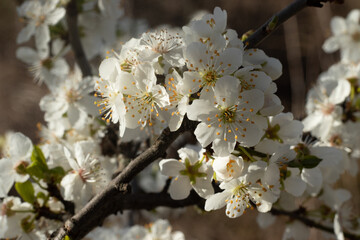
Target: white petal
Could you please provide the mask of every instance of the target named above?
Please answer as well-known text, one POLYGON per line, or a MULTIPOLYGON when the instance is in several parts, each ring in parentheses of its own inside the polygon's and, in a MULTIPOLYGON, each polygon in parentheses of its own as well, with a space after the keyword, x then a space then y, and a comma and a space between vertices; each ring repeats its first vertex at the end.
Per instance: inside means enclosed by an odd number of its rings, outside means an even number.
POLYGON ((348 97, 350 94, 351 86, 349 82, 350 81, 341 80, 343 81, 338 81, 338 85, 336 87, 331 93, 329 97, 329 101, 334 104, 338 104, 344 101, 346 97, 348 97))
POLYGON ((70 173, 63 177, 63 178, 60 184, 64 190, 64 199, 67 200, 71 201, 75 199, 73 198, 79 197, 79 195, 81 192, 82 186, 83 184, 81 179, 78 174, 74 173, 70 173))
POLYGON ((16 53, 16 57, 20 60, 28 64, 32 64, 36 63, 40 61, 40 59, 37 52, 33 49, 28 47, 21 47, 17 49, 16 53))
POLYGON ((14 165, 13 161, 12 160, 7 158, 2 158, 4 159, 0 159, 0 180, 1 178, 0 185, 0 198, 7 197, 7 195, 14 183, 15 173, 13 169, 14 165))
POLYGON ((327 39, 322 46, 322 49, 327 53, 331 53, 336 51, 340 48, 339 39, 336 37, 331 37, 327 39))
POLYGON ((185 160, 186 158, 189 159, 189 160, 191 164, 195 164, 198 160, 199 162, 199 155, 198 151, 192 150, 194 149, 186 148, 182 148, 178 150, 178 153, 181 159, 185 160))
POLYGON ((189 119, 194 121, 199 120, 202 116, 203 115, 209 115, 212 111, 216 110, 216 109, 213 104, 212 105, 209 101, 203 100, 194 100, 192 104, 187 106, 187 115, 189 119))
POLYGON ((201 178, 196 178, 196 182, 193 186, 194 190, 198 193, 199 196, 203 198, 207 198, 209 195, 213 195, 214 194, 214 190, 212 186, 211 182, 209 179, 201 178))
POLYGON ((120 64, 119 63, 116 59, 117 58, 107 58, 109 59, 104 59, 101 63, 99 67, 99 74, 101 78, 108 80, 113 73, 116 69, 116 65, 120 64))
POLYGON ((296 197, 298 197, 302 195, 306 188, 306 183, 303 181, 302 181, 300 177, 288 177, 290 178, 286 178, 284 182, 285 188, 286 191, 296 197))
POLYGON ((16 134, 11 134, 9 141, 9 152, 10 156, 14 158, 17 160, 26 160, 24 159, 16 159, 17 158, 26 158, 30 157, 31 154, 33 149, 32 143, 30 139, 21 133, 14 133, 16 134))
POLYGON ((34 23, 32 22, 31 21, 28 25, 21 30, 17 37, 17 43, 20 44, 25 42, 29 40, 31 36, 35 33, 35 28, 36 28, 34 23))
POLYGON ((47 45, 50 40, 50 33, 49 28, 47 25, 43 24, 36 28, 35 34, 35 38, 36 48, 39 49, 39 50, 48 48, 48 46, 47 45))
POLYGON ((336 17, 333 17, 330 23, 332 32, 335 34, 333 35, 339 35, 344 34, 347 30, 346 22, 344 18, 335 16, 336 17))
POLYGON ((319 113, 315 112, 314 113, 307 116, 302 122, 304 126, 304 127, 303 131, 305 132, 310 131, 317 127, 321 122, 322 121, 322 117, 319 113))
POLYGON ((177 200, 186 199, 184 198, 188 197, 192 188, 189 178, 185 176, 180 176, 177 178, 173 179, 170 185, 169 189, 169 193, 172 199, 177 200))
POLYGON ((205 147, 209 145, 216 137, 215 133, 216 129, 212 127, 209 128, 206 123, 199 123, 197 127, 194 132, 197 139, 203 147, 205 147))
POLYGON ((226 201, 225 200, 231 196, 231 192, 226 191, 222 191, 224 192, 217 193, 211 196, 206 200, 204 209, 207 211, 216 210, 222 208, 226 205, 226 201))
POLYGON ((262 229, 264 229, 268 227, 274 223, 276 219, 276 217, 269 213, 258 213, 257 218, 257 222, 262 229))
POLYGON ((54 25, 64 17, 65 13, 66 12, 64 8, 56 8, 52 13, 47 15, 46 18, 46 23, 50 25, 54 25))
POLYGON ((181 174, 179 172, 185 168, 184 164, 175 159, 163 159, 165 160, 161 160, 159 164, 160 170, 163 175, 170 176, 177 176, 181 174))

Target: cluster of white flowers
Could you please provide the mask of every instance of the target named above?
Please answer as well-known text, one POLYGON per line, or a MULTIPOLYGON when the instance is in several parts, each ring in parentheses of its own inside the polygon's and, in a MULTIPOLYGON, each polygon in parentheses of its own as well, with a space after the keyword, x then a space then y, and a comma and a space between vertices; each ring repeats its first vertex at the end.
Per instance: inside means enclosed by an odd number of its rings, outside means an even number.
POLYGON ((345 19, 341 17, 334 17, 331 22, 331 30, 333 35, 324 42, 323 49, 325 52, 330 53, 340 49, 341 61, 333 65, 325 72, 320 75, 315 85, 309 92, 306 106, 306 110, 308 115, 303 121, 304 127, 304 131, 308 131, 320 140, 324 146, 330 146, 336 148, 341 152, 343 160, 333 169, 327 169, 327 176, 333 180, 324 186, 323 193, 321 197, 325 205, 335 212, 334 221, 334 228, 338 229, 337 235, 339 239, 343 239, 342 228, 358 234, 360 219, 348 211, 349 206, 343 204, 346 200, 350 199, 351 195, 346 189, 334 189, 330 186, 339 178, 340 174, 347 173, 353 177, 357 176, 360 153, 360 93, 359 89, 360 83, 360 10, 352 10, 345 19))
MULTIPOLYGON (((61 224, 58 218, 46 219, 45 211, 60 218, 69 213, 69 202, 74 203, 76 213, 97 193, 106 186, 117 169, 128 162, 126 151, 130 152, 135 144, 135 156, 144 148, 142 142, 150 143, 167 127, 173 132, 179 129, 184 120, 198 122, 194 134, 199 144, 178 149, 179 159, 161 159, 153 187, 147 170, 140 174, 138 183, 146 191, 162 190, 167 176, 171 178, 168 191, 172 199, 181 200, 189 197, 192 190, 205 200, 205 210, 210 211, 226 207, 226 215, 231 218, 239 217, 249 208, 264 213, 270 212, 273 206, 288 211, 297 211, 305 200, 315 196, 329 211, 319 211, 319 219, 334 225, 338 238, 342 236, 342 228, 356 232, 359 228, 351 224, 355 218, 345 218, 344 202, 352 196, 346 189, 333 189, 334 185, 345 171, 357 175, 358 142, 357 123, 359 112, 360 63, 353 53, 359 50, 359 11, 352 12, 346 21, 336 17, 332 25, 335 36, 324 43, 324 49, 331 51, 341 48, 343 61, 320 76, 318 84, 309 94, 308 117, 302 122, 294 119, 292 113, 282 113, 284 108, 276 95, 277 87, 275 81, 282 73, 282 64, 276 59, 268 56, 260 49, 248 49, 239 38, 236 31, 227 28, 227 12, 219 8, 192 21, 181 29, 162 28, 144 33, 138 38, 132 38, 121 46, 119 51, 114 50, 119 39, 115 32, 121 28, 118 21, 124 14, 119 7, 120 0, 89 0, 78 4, 81 39, 87 58, 96 61, 94 57, 106 52, 106 57, 99 66, 99 77, 91 76, 83 77, 78 66, 70 67, 67 61, 69 57, 68 34, 64 17, 67 1, 53 0, 26 0, 17 11, 27 24, 18 37, 18 43, 26 42, 35 34, 36 51, 29 47, 18 47, 17 57, 29 65, 35 79, 46 84, 50 93, 41 99, 40 106, 47 125, 39 125, 40 144, 36 145, 22 133, 10 133, 6 138, 0 162, 0 195, 1 201, 0 224, 0 238, 44 239, 61 224), (113 126, 118 126, 118 141, 131 147, 122 152, 117 149, 109 157, 104 150, 105 140, 113 126), (303 130, 310 131, 320 142, 313 143, 302 139, 303 130), (13 185, 24 202, 8 194, 13 185)), ((147 227, 135 227, 118 230, 100 227, 86 237, 93 239, 143 239, 182 240, 185 236, 179 232, 172 233, 169 223, 163 219, 147 227)), ((306 227, 296 220, 285 230, 284 239, 295 238, 297 230, 306 227)), ((260 214, 259 219, 260 226, 268 226, 275 219, 268 214, 260 214)))
POLYGON ((91 239, 98 240, 96 239, 117 240, 185 240, 185 237, 183 233, 179 231, 172 232, 172 228, 168 221, 163 219, 159 219, 154 222, 144 226, 136 225, 129 228, 123 228, 119 229, 117 225, 115 225, 108 227, 100 227, 96 229, 85 237, 85 239, 91 239))

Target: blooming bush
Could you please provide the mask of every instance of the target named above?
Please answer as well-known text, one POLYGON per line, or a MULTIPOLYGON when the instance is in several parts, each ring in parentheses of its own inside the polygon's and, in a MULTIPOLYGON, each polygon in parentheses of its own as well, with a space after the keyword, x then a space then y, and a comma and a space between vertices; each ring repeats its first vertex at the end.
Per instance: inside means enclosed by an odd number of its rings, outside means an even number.
MULTIPOLYGON (((283 239, 302 238, 308 236, 309 227, 316 227, 339 239, 360 237, 360 218, 352 213, 350 204, 351 192, 335 186, 342 174, 357 176, 359 153, 359 120, 360 48, 360 10, 353 10, 346 19, 335 17, 331 23, 333 35, 322 45, 326 52, 341 51, 341 61, 319 76, 316 86, 310 90, 306 107, 307 116, 303 121, 295 120, 292 113, 286 113, 276 92, 276 80, 282 73, 282 63, 254 46, 253 37, 271 33, 284 20, 281 13, 271 19, 257 32, 240 36, 235 30, 227 28, 227 12, 217 7, 210 13, 194 19, 181 29, 161 28, 149 31, 120 45, 116 33, 120 29, 119 20, 125 21, 118 0, 69 1, 51 0, 26 0, 17 10, 26 24, 17 37, 18 44, 26 42, 34 36, 35 48, 21 46, 15 55, 28 66, 38 83, 48 86, 49 92, 40 102, 46 124, 39 127, 42 142, 34 143, 21 133, 8 133, 0 162, 0 195, 1 201, 0 238, 43 239, 79 239, 85 236, 89 239, 186 239, 182 232, 172 232, 168 221, 159 219, 145 227, 137 225, 129 227, 117 224, 135 209, 154 210, 167 216, 163 207, 179 208, 193 204, 207 211, 225 208, 225 214, 230 218, 240 217, 248 210, 258 209, 258 224, 262 227, 270 226, 278 215, 290 216, 283 239), (108 224, 91 231, 113 213, 124 213, 116 218, 107 218, 108 224), (77 64, 69 65, 72 51, 77 64), (313 200, 317 207, 305 205, 308 200, 313 200), (98 58, 104 59, 92 67, 87 60, 94 64, 98 58), (187 144, 190 137, 196 140, 196 144, 187 144), (9 192, 14 187, 18 197, 9 192), (191 137, 185 132, 194 132, 191 137)), ((309 5, 308 1, 299 0, 295 2, 309 5)), ((158 218, 160 214, 152 214, 151 219, 158 218)))

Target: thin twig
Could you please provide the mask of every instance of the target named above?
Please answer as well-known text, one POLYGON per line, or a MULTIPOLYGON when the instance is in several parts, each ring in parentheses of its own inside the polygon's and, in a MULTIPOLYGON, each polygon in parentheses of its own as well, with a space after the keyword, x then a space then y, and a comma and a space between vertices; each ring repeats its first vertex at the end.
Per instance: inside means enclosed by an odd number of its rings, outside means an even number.
POLYGON ((82 72, 83 76, 84 77, 93 75, 92 74, 92 72, 91 67, 87 59, 82 45, 80 39, 78 28, 78 17, 77 4, 77 0, 72 0, 67 4, 66 9, 66 20, 68 27, 69 39, 73 52, 74 50, 75 59, 82 72))
MULTIPOLYGON (((251 48, 255 47, 260 43, 283 23, 290 18, 298 13, 298 12, 307 7, 322 7, 324 2, 332 2, 335 0, 295 0, 295 1, 279 12, 274 15, 264 24, 260 27, 244 41, 246 47, 251 48)), ((336 1, 335 1, 335 3, 341 3, 336 1)))

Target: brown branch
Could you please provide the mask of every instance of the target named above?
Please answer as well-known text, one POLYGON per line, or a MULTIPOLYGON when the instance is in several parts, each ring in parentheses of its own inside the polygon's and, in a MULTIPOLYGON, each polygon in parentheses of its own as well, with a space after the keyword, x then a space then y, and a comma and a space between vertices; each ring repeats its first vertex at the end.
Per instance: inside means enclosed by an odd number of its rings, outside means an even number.
POLYGON ((37 214, 36 219, 40 219, 38 218, 42 217, 53 220, 60 221, 64 221, 64 213, 57 213, 53 212, 47 207, 39 207, 34 210, 38 213, 37 214))
POLYGON ((295 0, 295 1, 279 12, 274 15, 264 24, 260 27, 244 41, 246 47, 251 48, 255 47, 261 43, 265 39, 275 30, 283 23, 290 18, 295 15, 303 9, 307 7, 322 7, 323 5, 322 3, 330 2, 341 3, 341 1, 327 0, 295 0))
POLYGON ((93 75, 92 74, 92 72, 91 67, 87 59, 81 43, 78 28, 78 19, 77 0, 72 0, 67 4, 66 9, 66 20, 68 28, 69 39, 73 52, 74 50, 75 59, 82 72, 83 76, 84 77, 93 75))
POLYGON ((167 149, 176 138, 182 133, 189 130, 194 131, 197 123, 184 119, 182 126, 177 131, 173 132, 166 128, 152 146, 128 164, 124 170, 114 179, 109 184, 102 192, 97 195, 79 212, 70 219, 65 222, 64 226, 53 234, 49 239, 62 240, 67 235, 73 240, 80 239, 83 237, 95 227, 101 224, 106 217, 112 214, 117 213, 119 209, 125 209, 122 205, 115 207, 121 200, 129 192, 128 183, 140 172, 147 166, 157 159, 164 156, 167 149))
POLYGON ((73 215, 75 211, 74 212, 75 207, 73 202, 69 201, 66 201, 61 194, 59 189, 56 184, 50 183, 48 183, 47 190, 49 192, 50 196, 52 196, 58 199, 64 206, 66 212, 72 215, 73 215))
MULTIPOLYGON (((273 208, 270 212, 274 215, 280 215, 287 216, 291 218, 299 221, 306 225, 306 226, 316 228, 330 233, 334 233, 334 229, 331 227, 325 226, 311 219, 310 219, 303 215, 306 214, 306 210, 300 208, 300 211, 296 211, 290 212, 278 209, 273 208)), ((353 240, 359 240, 360 236, 355 236, 357 235, 346 232, 343 232, 345 237, 348 239, 353 240)))

